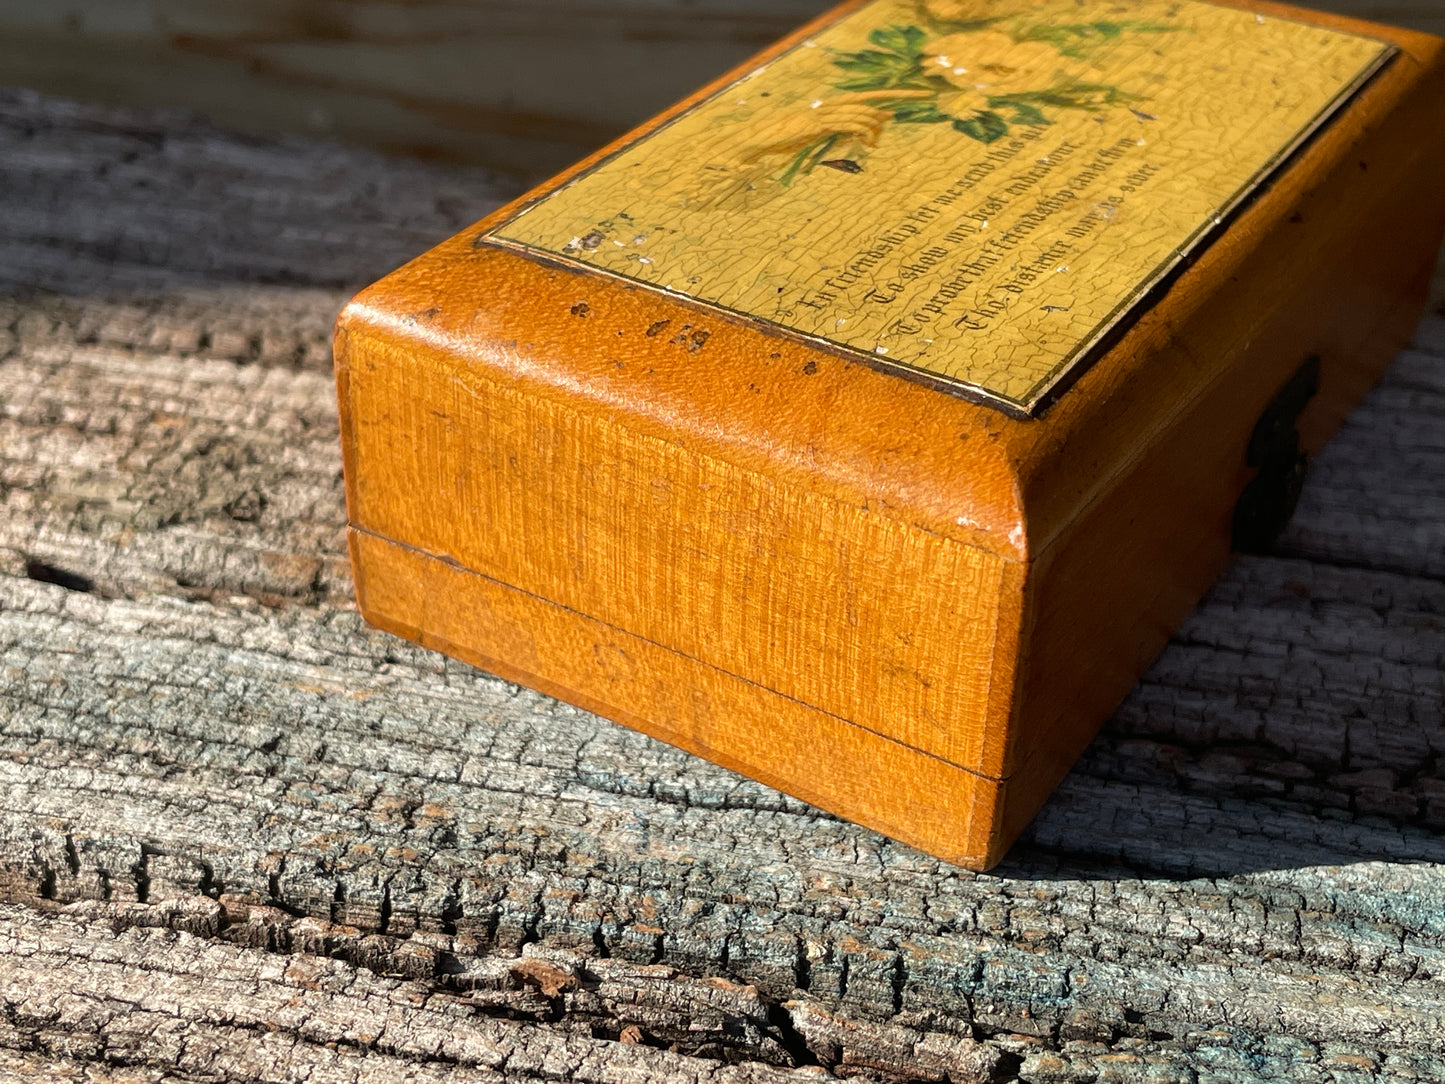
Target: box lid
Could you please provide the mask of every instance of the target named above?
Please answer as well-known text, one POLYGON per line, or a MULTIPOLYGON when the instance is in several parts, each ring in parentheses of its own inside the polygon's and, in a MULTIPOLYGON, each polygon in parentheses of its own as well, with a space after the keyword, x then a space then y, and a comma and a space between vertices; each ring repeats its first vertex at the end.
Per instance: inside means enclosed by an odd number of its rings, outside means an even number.
POLYGON ((1219 375, 1218 358, 1251 329, 1246 319, 1183 344, 1176 332, 1273 235, 1279 272, 1308 260, 1308 245, 1278 242, 1279 226, 1306 201, 1337 199, 1327 183, 1371 119, 1403 100, 1435 57, 1435 40, 1272 5, 1181 1, 864 0, 825 17, 698 95, 358 296, 343 324, 400 326, 423 347, 469 358, 507 380, 626 418, 630 427, 872 506, 916 526, 1017 560, 1040 551, 1093 492, 1167 429, 1169 417, 1219 375))

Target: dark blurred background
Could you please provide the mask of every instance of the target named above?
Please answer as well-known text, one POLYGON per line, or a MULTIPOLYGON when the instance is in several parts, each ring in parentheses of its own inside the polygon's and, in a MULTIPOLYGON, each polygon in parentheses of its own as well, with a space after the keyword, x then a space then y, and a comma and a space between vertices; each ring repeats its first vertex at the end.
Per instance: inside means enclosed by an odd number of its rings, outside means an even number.
MULTIPOLYGON (((328 137, 402 154, 495 168, 525 181, 557 170, 720 73, 831 4, 829 0, 0 0, 0 82, 89 101, 189 109, 231 128, 263 135, 288 133, 328 137)), ((1313 6, 1445 34, 1445 0, 1316 0, 1313 6)))

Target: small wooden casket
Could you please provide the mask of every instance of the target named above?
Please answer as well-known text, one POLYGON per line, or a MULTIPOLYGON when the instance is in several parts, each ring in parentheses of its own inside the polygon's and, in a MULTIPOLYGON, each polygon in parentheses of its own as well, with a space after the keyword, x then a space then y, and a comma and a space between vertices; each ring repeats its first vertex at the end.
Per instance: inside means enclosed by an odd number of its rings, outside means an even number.
POLYGON ((1445 222, 1445 78, 1437 39, 1253 0, 868 0, 843 6, 600 153, 366 289, 341 314, 336 351, 352 555, 360 607, 372 623, 675 744, 941 857, 977 870, 995 864, 1238 546, 1260 545, 1289 513, 1304 464, 1411 334, 1445 222))

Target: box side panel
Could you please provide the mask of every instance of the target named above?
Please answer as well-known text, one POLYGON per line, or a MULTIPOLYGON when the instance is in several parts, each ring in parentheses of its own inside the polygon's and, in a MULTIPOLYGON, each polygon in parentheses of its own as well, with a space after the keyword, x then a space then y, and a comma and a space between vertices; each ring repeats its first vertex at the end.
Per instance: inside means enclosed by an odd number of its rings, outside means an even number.
POLYGON ((417 340, 351 325, 342 351, 350 518, 355 526, 453 562, 532 595, 966 768, 978 769, 985 749, 990 697, 1002 689, 1005 710, 1012 676, 1012 617, 1001 624, 1009 642, 998 651, 1000 587, 1009 561, 714 458, 687 445, 637 433, 588 407, 506 382, 477 364, 417 340))
POLYGON ((998 784, 693 659, 449 563, 353 528, 349 536, 359 599, 365 617, 380 627, 613 719, 951 861, 978 869, 986 851, 998 784))
POLYGON ((1202 306, 1175 339, 1182 364, 1204 355, 1228 359, 1218 380, 1035 565, 1026 594, 1027 641, 1001 848, 1022 830, 1156 653, 1226 564, 1235 502, 1251 474, 1244 451, 1266 405, 1308 357, 1321 359, 1320 389, 1297 422, 1301 448, 1314 454, 1409 339, 1424 302, 1445 220, 1441 183, 1445 175, 1445 146, 1428 146, 1422 156, 1409 136, 1411 116, 1394 117, 1387 132, 1361 144, 1357 158, 1298 208, 1288 234, 1258 250, 1233 281, 1202 306))
MULTIPOLYGON (((1019 719, 1012 774, 1007 781, 999 836, 989 864, 998 860, 1040 809, 1106 720, 1228 563, 1233 507, 1245 480, 1242 451, 1253 424, 1232 425, 1223 421, 1233 407, 1230 392, 1219 389, 1177 429, 1181 439, 1170 454, 1148 459, 1092 510, 1065 544, 1051 551, 1027 592, 1031 628, 1018 707, 1019 719), (1222 426, 1235 445, 1232 457, 1198 453, 1220 439, 1222 426), (1121 519, 1132 526, 1127 536, 1116 529, 1121 519)), ((1419 302, 1402 304, 1371 340, 1378 344, 1326 369, 1337 388, 1358 385, 1366 373, 1376 377, 1394 356, 1419 317, 1419 302)), ((1309 413, 1316 418, 1340 410, 1340 400, 1331 398, 1309 413)))

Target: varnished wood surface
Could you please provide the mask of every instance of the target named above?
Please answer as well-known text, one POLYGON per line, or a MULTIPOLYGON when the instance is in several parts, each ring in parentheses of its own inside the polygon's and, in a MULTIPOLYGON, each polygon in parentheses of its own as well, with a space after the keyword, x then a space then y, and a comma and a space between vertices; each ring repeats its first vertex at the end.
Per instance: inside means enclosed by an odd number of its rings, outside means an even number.
MULTIPOLYGON (((1228 560, 1231 513, 1247 478, 1244 451, 1257 418, 1306 356, 1321 358, 1321 386, 1299 423, 1313 453, 1410 337, 1445 221, 1445 75, 1436 38, 1239 0, 1241 7, 1391 36, 1401 54, 1263 191, 1042 418, 1018 418, 878 371, 851 358, 609 277, 534 261, 489 240, 510 205, 365 290, 342 314, 336 354, 349 507, 361 607, 369 620, 696 752, 949 861, 984 870, 995 863, 1228 560)), ((624 139, 639 139, 690 105, 685 101, 624 139)))
POLYGON ((302 143, 262 144, 172 118, 8 96, 0 100, 0 580, 0 885, 0 1079, 118 1081, 444 1080, 769 1080, 801 1061, 872 1079, 1350 1082, 1442 1078, 1445 881, 1445 589, 1445 318, 1432 317, 1318 462, 1295 521, 1274 554, 1237 558, 1065 782, 1006 864, 989 876, 955 870, 653 741, 364 627, 350 602, 328 342, 333 313, 353 289, 482 213, 503 196, 480 178, 302 143))
MULTIPOLYGON (((28 86, 87 100, 194 109, 243 131, 331 136, 379 148, 490 166, 535 179, 567 165, 830 6, 829 0, 169 0, 0 0, 0 85, 28 86)), ((1319 0, 1315 7, 1445 35, 1445 9, 1435 0, 1319 0)))

